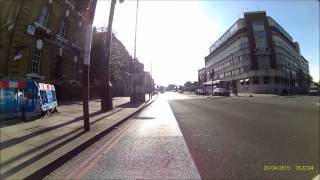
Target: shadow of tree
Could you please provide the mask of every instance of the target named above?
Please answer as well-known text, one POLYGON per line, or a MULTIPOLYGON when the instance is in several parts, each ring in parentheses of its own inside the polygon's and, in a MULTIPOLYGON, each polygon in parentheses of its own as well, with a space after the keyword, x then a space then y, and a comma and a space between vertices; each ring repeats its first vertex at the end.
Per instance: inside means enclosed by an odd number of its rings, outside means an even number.
MULTIPOLYGON (((24 162, 7 171, 0 175, 1 179, 4 179, 14 174, 24 168, 35 162, 43 157, 47 156, 50 153, 56 150, 64 145, 85 134, 87 132, 83 130, 83 127, 80 127, 73 130, 60 136, 40 145, 36 147, 18 155, 0 164, 0 167, 3 167, 9 165, 9 164, 37 151, 46 147, 49 145, 54 143, 62 139, 67 136, 77 133, 73 136, 48 149, 47 150, 24 162)), ((118 110, 105 116, 99 118, 92 122, 90 122, 90 126, 102 120, 106 117, 111 115, 124 109, 120 109, 118 110)), ((33 133, 31 134, 35 135, 37 134, 33 133)))
MULTIPOLYGON (((34 137, 48 132, 71 124, 77 122, 81 120, 83 120, 83 116, 80 116, 70 121, 65 122, 57 125, 42 129, 38 131, 28 134, 27 135, 11 139, 0 143, 0 150, 2 150, 27 140, 34 137)), ((93 117, 103 113, 102 111, 97 111, 95 112, 90 114, 90 117, 93 117)), ((103 117, 106 117, 111 115, 119 111, 120 110, 117 110, 103 117)))
POLYGON ((134 103, 134 104, 129 102, 121 105, 119 105, 115 107, 122 108, 136 108, 143 104, 145 102, 138 103, 134 103))

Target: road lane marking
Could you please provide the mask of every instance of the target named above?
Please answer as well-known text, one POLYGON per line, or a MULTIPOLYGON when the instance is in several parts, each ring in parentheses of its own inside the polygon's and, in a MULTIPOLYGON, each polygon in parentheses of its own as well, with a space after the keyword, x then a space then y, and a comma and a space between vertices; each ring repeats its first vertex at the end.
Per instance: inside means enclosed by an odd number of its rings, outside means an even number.
POLYGON ((127 126, 122 129, 114 136, 104 145, 100 148, 93 154, 89 157, 88 156, 87 160, 82 163, 77 167, 74 170, 73 169, 71 174, 65 178, 65 180, 72 179, 79 179, 85 175, 103 156, 101 156, 101 152, 102 154, 106 154, 123 136, 127 131, 136 121, 134 120, 127 125, 127 126))

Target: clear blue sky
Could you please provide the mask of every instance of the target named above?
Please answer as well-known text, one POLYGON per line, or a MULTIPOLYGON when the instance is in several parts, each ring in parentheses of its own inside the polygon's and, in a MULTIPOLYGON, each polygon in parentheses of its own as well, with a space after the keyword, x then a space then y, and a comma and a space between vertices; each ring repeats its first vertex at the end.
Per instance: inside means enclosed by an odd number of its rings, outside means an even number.
MULTIPOLYGON (((319 2, 314 0, 306 0, 302 1, 296 0, 289 0, 277 1, 273 0, 259 1, 221 1, 213 0, 211 1, 201 1, 201 6, 211 20, 218 22, 219 26, 218 32, 220 37, 239 17, 243 17, 243 12, 248 11, 254 11, 261 10, 266 11, 267 15, 270 16, 278 22, 292 37, 296 41, 300 44, 301 53, 309 62, 309 69, 311 75, 315 81, 319 81, 319 9, 319 2)), ((212 35, 212 43, 217 39, 217 35, 212 35)))

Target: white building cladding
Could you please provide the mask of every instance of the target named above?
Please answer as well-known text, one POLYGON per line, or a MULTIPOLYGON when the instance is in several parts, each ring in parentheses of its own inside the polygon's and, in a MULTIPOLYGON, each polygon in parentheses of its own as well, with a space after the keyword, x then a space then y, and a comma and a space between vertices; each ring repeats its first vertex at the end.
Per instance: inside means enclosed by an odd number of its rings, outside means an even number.
MULTIPOLYGON (((244 13, 244 17, 237 20, 209 49, 210 53, 205 59, 205 67, 208 77, 210 77, 210 72, 214 72, 213 79, 227 81, 226 89, 236 88, 241 92, 264 93, 284 93, 288 92, 290 87, 293 92, 298 92, 301 88, 301 84, 297 83, 297 74, 300 70, 305 74, 309 74, 309 69, 307 60, 300 54, 299 44, 293 41, 292 37, 274 20, 261 10, 257 12, 250 12, 244 13)), ((212 79, 208 78, 207 81, 212 79)))

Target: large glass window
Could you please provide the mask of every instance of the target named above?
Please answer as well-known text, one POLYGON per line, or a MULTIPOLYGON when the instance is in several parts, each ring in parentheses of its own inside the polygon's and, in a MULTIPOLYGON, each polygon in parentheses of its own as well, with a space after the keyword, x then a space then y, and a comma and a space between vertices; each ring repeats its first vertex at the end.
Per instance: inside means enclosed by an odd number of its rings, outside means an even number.
POLYGON ((252 77, 252 83, 255 84, 259 84, 259 77, 254 76, 256 77, 252 77))
POLYGON ((254 31, 254 35, 255 39, 266 39, 266 32, 264 31, 254 31))
POLYGON ((263 83, 266 84, 270 84, 270 76, 263 76, 263 83))
POLYGON ((280 84, 280 77, 279 76, 275 76, 274 79, 274 83, 276 84, 280 84))
POLYGON ((254 42, 256 43, 256 48, 259 49, 266 49, 267 48, 267 44, 266 41, 258 41, 254 42))
POLYGON ((38 17, 37 22, 41 25, 45 27, 47 26, 48 19, 49 15, 49 7, 48 5, 44 5, 41 10, 40 15, 38 17))
POLYGON ((31 66, 31 73, 38 74, 40 74, 40 70, 41 56, 41 51, 39 50, 33 50, 32 52, 31 61, 32 59, 31 63, 32 61, 31 66))

